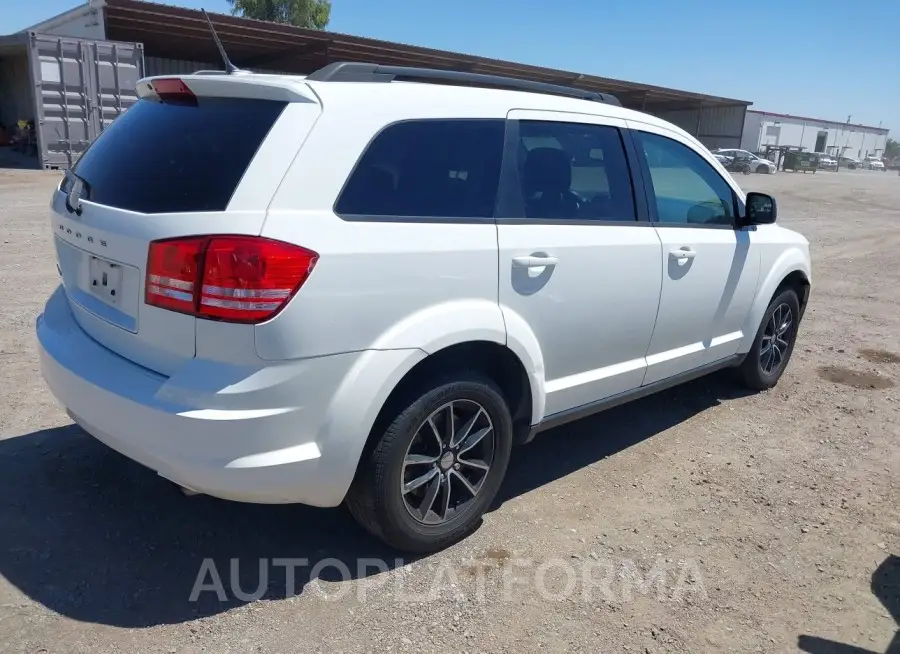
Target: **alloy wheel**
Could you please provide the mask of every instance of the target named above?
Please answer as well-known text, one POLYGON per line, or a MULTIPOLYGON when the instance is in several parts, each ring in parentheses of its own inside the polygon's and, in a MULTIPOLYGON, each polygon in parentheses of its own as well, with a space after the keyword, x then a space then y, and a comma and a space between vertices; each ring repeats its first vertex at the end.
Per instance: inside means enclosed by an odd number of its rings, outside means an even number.
POLYGON ((759 362, 764 373, 770 375, 777 371, 783 364, 786 358, 790 344, 791 329, 793 325, 793 315, 790 306, 786 303, 781 303, 775 308, 767 322, 760 344, 759 362))
POLYGON ((477 402, 470 400, 453 400, 436 409, 425 419, 416 432, 404 457, 400 490, 406 509, 415 520, 423 524, 434 525, 445 523, 465 509, 481 491, 493 463, 495 448, 494 426, 487 411, 477 402))

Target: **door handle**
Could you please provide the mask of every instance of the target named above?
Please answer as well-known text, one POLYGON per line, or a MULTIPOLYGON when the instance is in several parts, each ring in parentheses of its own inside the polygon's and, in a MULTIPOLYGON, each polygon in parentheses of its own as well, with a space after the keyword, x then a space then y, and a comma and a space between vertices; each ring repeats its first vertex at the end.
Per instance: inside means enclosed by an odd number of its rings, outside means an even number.
POLYGON ((537 268, 556 265, 558 261, 557 257, 549 256, 537 256, 532 255, 528 256, 521 256, 513 257, 512 261, 515 265, 527 268, 537 268))
POLYGON ((695 250, 689 247, 685 247, 678 249, 671 249, 669 252, 670 257, 681 260, 684 259, 693 259, 697 254, 695 250))

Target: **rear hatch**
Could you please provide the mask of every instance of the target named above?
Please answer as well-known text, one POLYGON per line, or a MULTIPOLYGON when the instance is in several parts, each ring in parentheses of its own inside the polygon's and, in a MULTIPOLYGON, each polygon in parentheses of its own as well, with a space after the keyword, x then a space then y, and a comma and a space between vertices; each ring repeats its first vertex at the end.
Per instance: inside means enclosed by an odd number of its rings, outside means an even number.
POLYGON ((265 220, 266 208, 320 110, 314 94, 300 79, 253 75, 217 76, 196 75, 172 79, 149 78, 137 84, 142 99, 107 128, 67 174, 52 200, 52 225, 60 273, 76 320, 90 336, 117 354, 167 376, 195 355, 196 317, 144 303, 149 245, 152 241, 195 235, 258 235, 265 220))

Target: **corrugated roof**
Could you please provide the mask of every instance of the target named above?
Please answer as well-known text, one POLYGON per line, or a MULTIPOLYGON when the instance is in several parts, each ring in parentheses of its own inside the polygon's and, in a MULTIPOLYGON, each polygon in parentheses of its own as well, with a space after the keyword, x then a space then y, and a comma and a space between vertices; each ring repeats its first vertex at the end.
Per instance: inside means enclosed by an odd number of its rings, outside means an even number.
MULTIPOLYGON (((520 78, 615 94, 626 107, 658 111, 705 106, 746 106, 751 102, 695 93, 577 73, 427 48, 218 14, 209 15, 232 61, 240 66, 306 74, 334 61, 353 61, 459 70, 520 78)), ((105 0, 106 37, 111 40, 143 42, 147 56, 200 61, 218 60, 218 54, 201 11, 139 0, 105 0)))

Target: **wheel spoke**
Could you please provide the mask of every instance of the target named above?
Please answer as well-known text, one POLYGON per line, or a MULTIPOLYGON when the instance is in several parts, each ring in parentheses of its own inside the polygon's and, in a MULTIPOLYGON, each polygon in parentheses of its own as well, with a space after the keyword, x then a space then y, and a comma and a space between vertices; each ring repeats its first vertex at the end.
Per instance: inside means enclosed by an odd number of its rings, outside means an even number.
POLYGON ((459 455, 463 454, 474 448, 486 435, 492 432, 492 425, 487 426, 471 434, 460 444, 459 455))
POLYGON ((438 470, 436 467, 430 469, 428 472, 404 484, 403 493, 406 494, 418 488, 438 475, 438 470))
POLYGON ((445 474, 441 480, 441 486, 443 492, 441 506, 441 519, 446 521, 450 507, 451 489, 450 476, 445 474))
POLYGON ((408 454, 404 461, 404 466, 414 465, 433 464, 438 460, 438 456, 433 456, 418 454, 408 454))
POLYGON ((454 405, 452 401, 447 407, 448 416, 446 424, 447 429, 445 442, 447 446, 452 447, 455 433, 455 426, 454 405))
POLYGON ((482 460, 470 459, 464 459, 458 456, 457 461, 462 466, 466 466, 486 471, 490 470, 490 466, 482 460))
POLYGON ((479 410, 467 421, 463 425, 457 433, 456 432, 453 439, 451 442, 450 446, 454 447, 463 442, 469 435, 476 421, 484 413, 480 406, 479 410))
POLYGON ((420 519, 425 520, 427 515, 431 511, 442 483, 441 478, 435 475, 433 479, 429 484, 422 502, 419 506, 418 510, 420 519))
POLYGON ((440 432, 438 428, 434 423, 433 416, 429 416, 427 420, 428 425, 429 425, 434 436, 437 441, 439 449, 443 451, 444 443, 441 437, 440 432))
POLYGON ((773 344, 767 351, 765 357, 765 361, 762 362, 763 368, 766 373, 771 372, 775 356, 775 349, 773 344))
POLYGON ((780 363, 782 359, 782 353, 778 343, 774 341, 773 345, 773 349, 772 364, 770 367, 770 371, 776 368, 780 363))
POLYGON ((792 325, 792 316, 789 311, 787 314, 779 324, 779 326, 776 332, 776 335, 781 336, 785 334, 789 330, 792 325))
POLYGON ((473 497, 477 494, 477 490, 465 477, 454 470, 450 470, 448 474, 452 474, 455 478, 459 480, 466 489, 471 495, 473 497))

